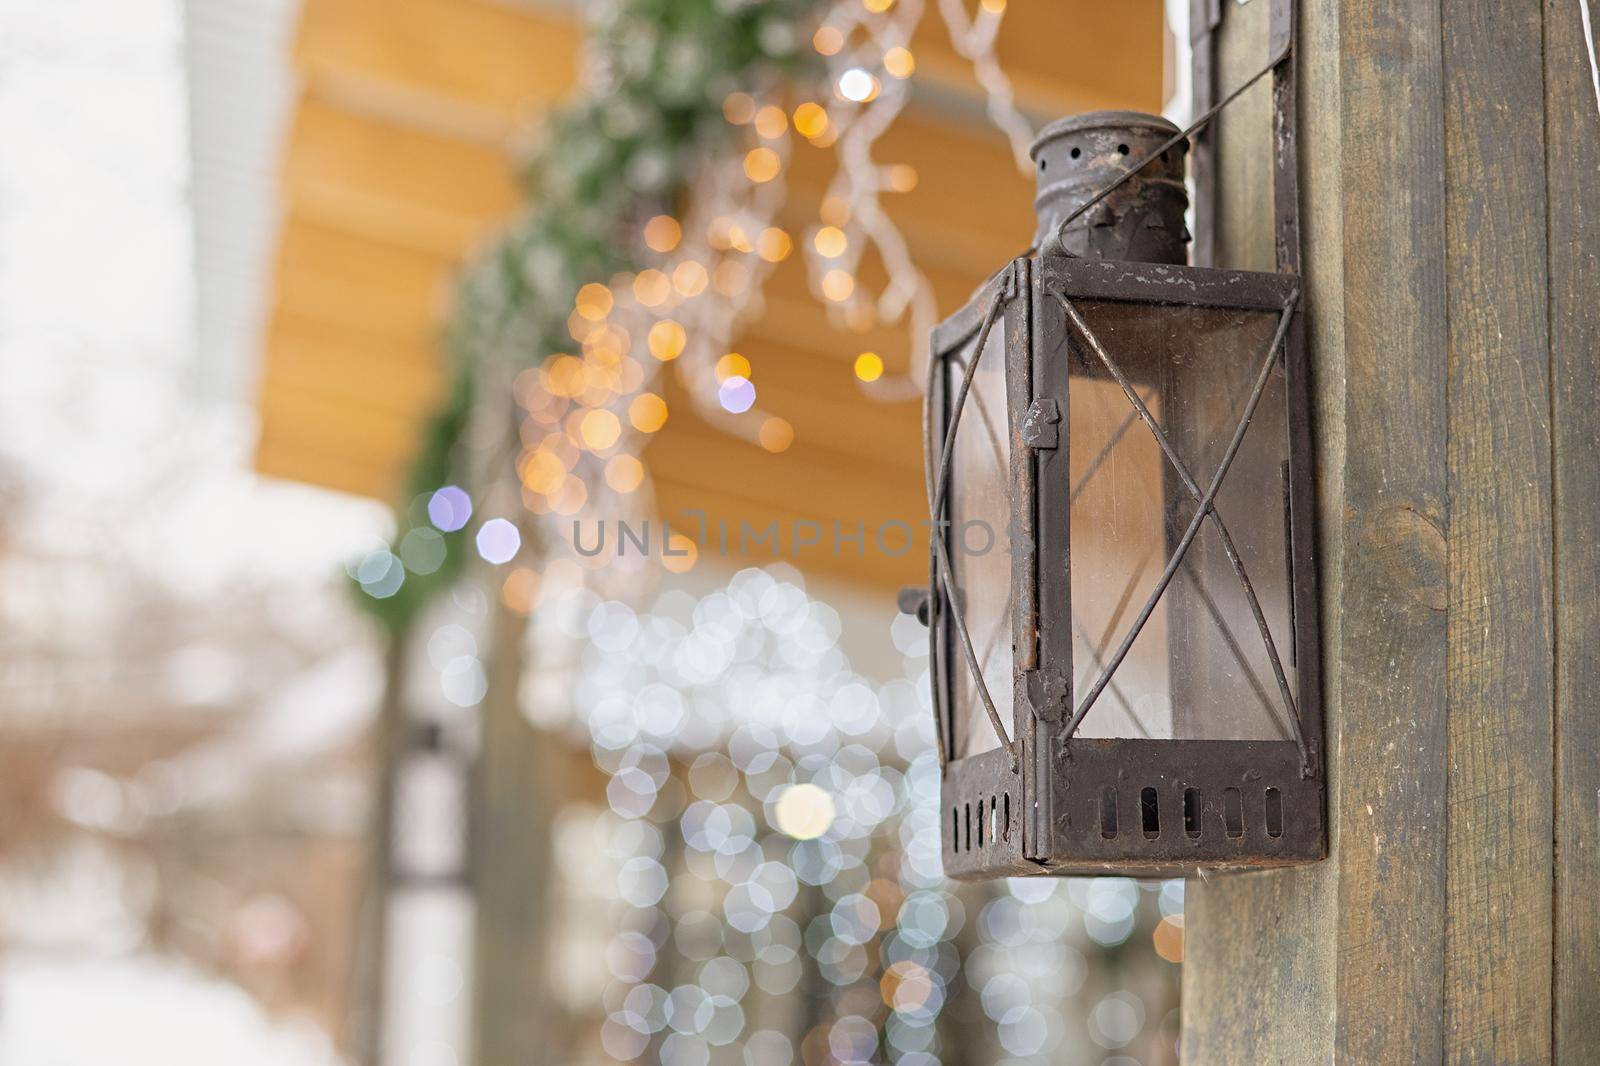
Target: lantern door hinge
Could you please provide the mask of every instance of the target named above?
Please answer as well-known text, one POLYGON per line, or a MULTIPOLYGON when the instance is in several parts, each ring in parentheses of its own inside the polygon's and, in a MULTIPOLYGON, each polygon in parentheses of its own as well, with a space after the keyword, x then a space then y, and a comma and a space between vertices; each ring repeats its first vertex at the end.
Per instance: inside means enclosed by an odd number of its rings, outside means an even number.
POLYGON ((1026 260, 1020 258, 1013 261, 1009 268, 1005 270, 1004 278, 1001 283, 1001 293, 1002 299, 1008 302, 1016 298, 1021 292, 1025 283, 1026 260))
POLYGON ((1056 449, 1059 445, 1059 425, 1061 418, 1058 402, 1050 398, 1034 400, 1027 411, 1021 429, 1022 443, 1035 450, 1056 449))
POLYGON ((1071 699, 1070 679, 1062 672, 1054 670, 1029 670, 1024 674, 1030 708, 1037 719, 1047 723, 1058 724, 1066 719, 1071 699))

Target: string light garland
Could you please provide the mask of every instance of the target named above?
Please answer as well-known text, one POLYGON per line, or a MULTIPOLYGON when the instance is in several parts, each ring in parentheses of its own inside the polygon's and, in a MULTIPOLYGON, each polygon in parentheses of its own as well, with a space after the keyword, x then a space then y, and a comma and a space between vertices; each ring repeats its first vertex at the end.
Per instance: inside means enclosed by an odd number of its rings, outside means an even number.
MULTIPOLYGON (((471 510, 513 467, 524 516, 569 518, 604 507, 625 517, 649 513, 650 487, 636 453, 671 417, 656 380, 671 367, 700 419, 775 453, 794 440, 792 425, 760 407, 760 367, 727 365, 734 336, 761 307, 762 286, 773 268, 802 246, 813 288, 829 317, 850 327, 902 326, 913 341, 912 373, 890 375, 874 352, 856 360, 857 386, 886 403, 914 398, 936 309, 932 292, 880 198, 916 187, 912 167, 878 162, 872 150, 906 105, 916 61, 909 42, 925 11, 921 0, 756 0, 615 0, 591 8, 584 94, 552 115, 525 171, 531 209, 513 221, 463 276, 447 337, 453 372, 445 402, 427 427, 394 543, 351 566, 362 604, 395 632, 459 575, 474 548, 471 524, 505 516, 471 510), (776 224, 794 135, 834 151, 839 165, 822 202, 819 225, 795 235, 776 224), (478 399, 499 397, 507 385, 517 402, 517 443, 508 455, 478 399), (784 95, 815 76, 823 91, 785 111, 784 95), (861 265, 870 257, 887 275, 876 290, 863 282, 861 265), (399 551, 426 538, 441 551, 399 551)), ((972 62, 995 122, 1024 149, 1031 134, 992 51, 1005 4, 989 0, 969 19, 959 0, 939 5, 956 51, 972 62)))
MULTIPOLYGON (((724 104, 771 93, 815 60, 804 44, 820 8, 816 0, 773 0, 731 5, 714 0, 615 0, 590 7, 584 92, 551 116, 523 179, 533 207, 512 222, 463 275, 446 339, 453 370, 445 400, 427 427, 409 479, 409 502, 398 515, 396 545, 421 528, 439 533, 446 549, 443 562, 424 573, 387 548, 372 552, 353 568, 361 602, 392 632, 400 632, 431 598, 458 578, 473 546, 469 518, 433 522, 434 500, 459 497, 470 516, 473 495, 497 480, 503 449, 478 438, 473 415, 484 381, 516 380, 515 397, 526 417, 516 462, 524 503, 534 514, 573 514, 601 487, 633 480, 624 472, 606 479, 608 461, 626 451, 639 420, 629 415, 655 370, 644 363, 699 356, 692 315, 660 335, 621 324, 638 305, 657 307, 707 291, 717 278, 711 255, 697 260, 702 270, 670 274, 653 262, 660 249, 679 249, 679 267, 700 247, 669 214, 691 186, 728 181, 720 155, 737 130, 724 104), (634 348, 648 336, 654 341, 643 361, 634 348)), ((768 198, 781 194, 782 143, 750 149, 745 161, 768 198)), ((731 297, 753 282, 729 270, 721 287, 731 297)), ((659 428, 661 416, 647 412, 641 419, 659 428)))

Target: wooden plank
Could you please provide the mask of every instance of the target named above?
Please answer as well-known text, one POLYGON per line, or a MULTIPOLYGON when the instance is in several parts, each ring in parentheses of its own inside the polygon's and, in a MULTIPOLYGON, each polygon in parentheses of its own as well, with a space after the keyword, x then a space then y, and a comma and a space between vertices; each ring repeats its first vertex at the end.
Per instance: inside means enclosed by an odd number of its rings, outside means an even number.
MULTIPOLYGON (((734 438, 697 432, 683 425, 666 428, 653 439, 643 457, 653 472, 683 486, 701 485, 720 494, 826 520, 830 530, 836 520, 848 530, 863 520, 871 531, 884 521, 895 519, 914 524, 926 518, 926 499, 920 477, 908 471, 884 471, 864 461, 855 478, 843 479, 833 465, 810 460, 801 448, 774 455, 734 438)), ((738 511, 712 516, 736 523, 743 517, 738 511)))
POLYGON ((350 110, 312 92, 302 96, 290 135, 282 172, 282 189, 300 212, 347 220, 347 227, 393 243, 412 244, 451 258, 463 257, 516 208, 519 199, 511 162, 502 150, 476 142, 350 110))
MULTIPOLYGON (((1189 881, 1186 893, 1182 1060, 1199 1063, 1306 1063, 1330 1060, 1334 1034, 1332 1002, 1337 963, 1333 929, 1337 911, 1337 884, 1330 865, 1189 881)), ((1315 402, 1321 417, 1317 433, 1322 514, 1345 513, 1339 494, 1344 462, 1342 428, 1345 422, 1342 245, 1339 199, 1346 171, 1340 143, 1340 97, 1336 13, 1325 10, 1305 28, 1302 77, 1309 113, 1301 139, 1307 185, 1322 191, 1321 211, 1305 221, 1309 239, 1316 242, 1305 264, 1315 402)), ((1229 114, 1223 152, 1222 208, 1213 234, 1218 264, 1268 270, 1274 267, 1269 218, 1273 194, 1269 113, 1249 108, 1229 114)), ((1338 721, 1339 615, 1337 596, 1343 529, 1326 521, 1321 528, 1324 704, 1338 721)), ((1265 59, 1266 3, 1226 6, 1219 36, 1222 53, 1233 66, 1258 68, 1265 59)), ((1323 746, 1326 759, 1334 759, 1337 742, 1332 726, 1323 746)))
MULTIPOLYGON (((773 343, 755 342, 740 346, 750 359, 759 409, 788 419, 795 431, 795 445, 840 457, 848 469, 859 470, 864 462, 902 471, 914 471, 919 485, 922 477, 921 400, 895 403, 882 403, 867 396, 846 365, 840 365, 786 351, 773 343)), ((673 414, 668 431, 682 418, 696 421, 690 400, 682 384, 673 377, 668 380, 665 394, 673 414)))
POLYGON ((417 418, 377 408, 358 405, 348 400, 278 382, 269 377, 262 382, 259 404, 263 412, 264 440, 270 434, 294 443, 297 448, 375 470, 396 470, 408 461, 418 443, 421 425, 417 418))
POLYGON ((392 502, 401 488, 397 463, 378 466, 307 446, 293 437, 292 428, 281 431, 275 423, 264 420, 261 435, 257 441, 253 468, 260 475, 392 502))
POLYGON ((329 323, 304 319, 279 311, 268 326, 266 379, 366 407, 390 411, 417 420, 431 413, 444 388, 444 367, 436 347, 375 341, 370 336, 329 323))
MULTIPOLYGON (((1262 132, 1271 129, 1272 95, 1270 78, 1263 78, 1236 100, 1215 121, 1217 173, 1214 227, 1217 234, 1227 233, 1229 248, 1215 250, 1217 266, 1265 270, 1274 270, 1272 151, 1262 132)), ((1225 6, 1222 28, 1217 37, 1216 78, 1219 92, 1230 92, 1258 72, 1270 56, 1269 21, 1271 2, 1225 6)))
POLYGON ((393 337, 408 343, 430 343, 442 327, 455 276, 456 265, 447 258, 413 248, 390 244, 291 211, 282 226, 275 270, 278 307, 303 316, 342 323, 375 334, 393 337))
MULTIPOLYGON (((1127 0, 1113 5, 1091 0, 1058 0, 1048 4, 1013 3, 1007 7, 995 46, 1000 64, 1010 80, 1020 106, 1048 119, 1083 111, 1111 108, 1159 112, 1162 104, 1164 16, 1160 0, 1127 0)), ((983 94, 967 60, 955 53, 936 5, 930 5, 909 45, 917 57, 919 76, 930 75, 941 85, 983 99, 983 94)))
POLYGON ((1491 4, 1476 0, 1443 0, 1440 6, 1443 44, 1449 370, 1448 684, 1450 697, 1444 1008, 1447 1062, 1548 1062, 1551 1051, 1553 672, 1551 585, 1550 414, 1541 11, 1538 0, 1491 4))
MULTIPOLYGON (((1007 141, 993 127, 968 125, 927 108, 908 107, 873 147, 873 157, 884 164, 911 166, 919 178, 910 192, 885 192, 880 198, 921 266, 988 275, 1029 245, 1033 226, 1033 176, 1019 171, 1007 141)), ((817 222, 817 208, 838 167, 834 149, 817 149, 802 141, 795 146, 787 176, 790 191, 784 217, 797 228, 817 222)))
POLYGON ((443 102, 507 133, 541 109, 565 97, 577 82, 582 32, 575 20, 552 10, 482 0, 306 0, 295 50, 296 64, 311 78, 359 84, 394 95, 411 107, 426 101, 443 102))
MULTIPOLYGON (((1317 411, 1323 636, 1330 767, 1331 860, 1319 867, 1189 883, 1184 991, 1184 1060, 1198 1062, 1437 1062, 1444 1043, 1442 993, 1445 867, 1446 646, 1446 472, 1443 86, 1437 5, 1427 1, 1348 0, 1339 4, 1303 4, 1300 34, 1305 261, 1317 411)), ((1218 261, 1270 262, 1272 241, 1236 211, 1219 220, 1218 261)), ((1229 202, 1270 211, 1270 189, 1256 185, 1229 202)), ((1267 146, 1235 140, 1223 151, 1250 151, 1264 163, 1235 173, 1266 172, 1267 146)))
POLYGON ((1448 512, 1446 475, 1443 76, 1436 4, 1364 0, 1339 5, 1342 87, 1344 344, 1342 580, 1331 589, 1339 619, 1340 697, 1329 727, 1337 731, 1338 759, 1332 802, 1337 866, 1337 1057, 1354 1062, 1436 1061, 1442 1047, 1446 791, 1446 533, 1448 512))
MULTIPOLYGON (((1545 106, 1551 135, 1546 141, 1549 263, 1549 311, 1552 399, 1556 688, 1556 750, 1554 908, 1554 1058, 1564 1066, 1600 1061, 1600 908, 1600 724, 1600 660, 1594 651, 1600 640, 1600 452, 1600 359, 1600 320, 1595 311, 1600 290, 1600 103, 1596 99, 1579 4, 1551 1, 1544 10, 1545 106)), ((1599 38, 1600 23, 1589 28, 1599 38)))

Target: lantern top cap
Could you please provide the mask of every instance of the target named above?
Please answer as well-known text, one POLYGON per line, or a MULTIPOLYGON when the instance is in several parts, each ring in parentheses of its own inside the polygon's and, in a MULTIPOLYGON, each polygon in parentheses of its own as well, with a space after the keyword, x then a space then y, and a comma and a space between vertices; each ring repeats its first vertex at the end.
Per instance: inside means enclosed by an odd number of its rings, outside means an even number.
POLYGON ((1037 160, 1040 152, 1047 144, 1064 136, 1099 129, 1148 130, 1170 136, 1180 132, 1180 128, 1163 117, 1130 110, 1104 110, 1069 116, 1056 120, 1040 130, 1030 148, 1030 158, 1037 160))

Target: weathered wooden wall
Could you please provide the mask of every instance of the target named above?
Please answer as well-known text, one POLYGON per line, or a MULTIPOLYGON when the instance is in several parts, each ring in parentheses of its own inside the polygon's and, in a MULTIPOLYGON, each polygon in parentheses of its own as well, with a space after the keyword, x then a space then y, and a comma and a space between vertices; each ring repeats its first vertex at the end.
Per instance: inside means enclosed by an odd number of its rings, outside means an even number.
MULTIPOLYGON (((1221 878, 1191 886, 1184 1016, 1188 1062, 1600 1062, 1600 603, 1600 108, 1577 0, 1303 0, 1300 29, 1302 196, 1310 322, 1318 392, 1319 485, 1332 839, 1329 861, 1309 869, 1221 878)), ((1239 204, 1270 205, 1269 178, 1229 155, 1266 155, 1266 126, 1237 115, 1219 143, 1219 173, 1243 175, 1219 206, 1218 262, 1263 268, 1261 244, 1239 204)), ((1221 70, 1231 49, 1264 55, 1251 5, 1226 11, 1221 70)))

